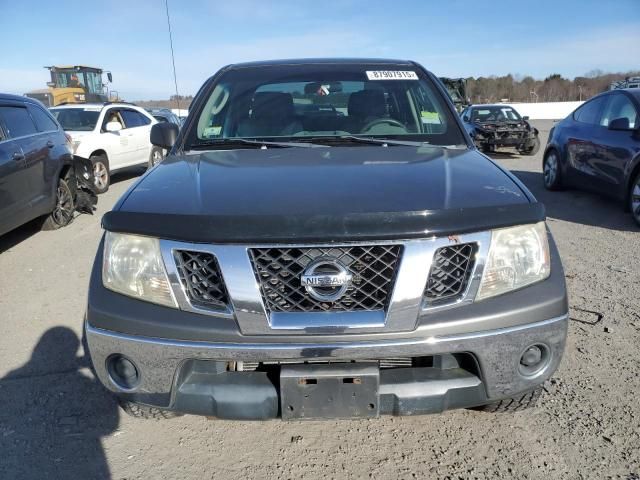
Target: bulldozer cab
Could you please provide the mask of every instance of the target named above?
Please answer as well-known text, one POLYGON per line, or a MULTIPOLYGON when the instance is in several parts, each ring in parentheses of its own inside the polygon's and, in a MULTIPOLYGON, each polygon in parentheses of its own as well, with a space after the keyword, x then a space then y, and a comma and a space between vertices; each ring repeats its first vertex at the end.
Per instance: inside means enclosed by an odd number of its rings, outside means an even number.
MULTIPOLYGON (((48 89, 29 92, 27 96, 40 100, 47 106, 54 106, 67 103, 104 102, 108 101, 108 93, 102 76, 103 69, 85 66, 50 66, 46 67, 50 72, 51 79, 47 83, 48 89)), ((106 72, 109 83, 113 80, 110 72, 106 72)))

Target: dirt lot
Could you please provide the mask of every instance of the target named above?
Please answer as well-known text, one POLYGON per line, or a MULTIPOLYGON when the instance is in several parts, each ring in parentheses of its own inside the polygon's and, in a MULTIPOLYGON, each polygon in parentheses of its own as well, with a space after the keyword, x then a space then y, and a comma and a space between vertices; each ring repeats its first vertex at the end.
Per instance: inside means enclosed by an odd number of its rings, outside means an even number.
MULTIPOLYGON (((213 421, 191 416, 163 422, 133 420, 120 412, 111 398, 94 382, 79 343, 89 271, 100 235, 99 220, 136 177, 120 174, 109 192, 101 197, 97 216, 80 216, 69 228, 56 232, 38 232, 28 225, 0 239, 0 478, 127 478, 242 478, 640 478, 640 354, 640 231, 616 203, 589 194, 571 191, 550 194, 542 189, 539 156, 495 155, 499 162, 511 169, 547 205, 550 227, 562 253, 572 305, 569 338, 564 360, 537 409, 513 415, 497 415, 457 410, 442 415, 339 422, 284 423, 280 421, 261 423, 213 421)), ((537 122, 545 142, 552 122, 537 122)))

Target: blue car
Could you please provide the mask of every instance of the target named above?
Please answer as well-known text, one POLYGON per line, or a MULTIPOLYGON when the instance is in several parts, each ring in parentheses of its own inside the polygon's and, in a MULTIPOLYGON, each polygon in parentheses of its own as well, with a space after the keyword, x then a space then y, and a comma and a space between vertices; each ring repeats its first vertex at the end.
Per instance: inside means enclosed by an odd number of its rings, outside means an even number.
POLYGON ((605 92, 589 100, 556 125, 550 132, 543 159, 544 186, 550 190, 558 190, 565 186, 575 187, 600 193, 619 199, 632 214, 635 221, 640 225, 640 89, 622 89, 605 92))

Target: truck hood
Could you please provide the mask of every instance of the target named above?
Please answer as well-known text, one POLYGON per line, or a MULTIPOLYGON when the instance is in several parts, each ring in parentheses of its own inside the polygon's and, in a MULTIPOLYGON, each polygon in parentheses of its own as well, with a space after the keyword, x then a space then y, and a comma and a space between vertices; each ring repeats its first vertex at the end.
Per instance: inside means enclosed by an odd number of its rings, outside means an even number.
POLYGON ((407 238, 452 232, 461 233, 492 227, 536 221, 544 217, 544 210, 518 181, 475 150, 400 146, 355 146, 316 148, 281 148, 213 151, 169 157, 137 182, 103 221, 106 229, 184 240, 209 242, 318 240, 329 241, 362 238, 407 238))

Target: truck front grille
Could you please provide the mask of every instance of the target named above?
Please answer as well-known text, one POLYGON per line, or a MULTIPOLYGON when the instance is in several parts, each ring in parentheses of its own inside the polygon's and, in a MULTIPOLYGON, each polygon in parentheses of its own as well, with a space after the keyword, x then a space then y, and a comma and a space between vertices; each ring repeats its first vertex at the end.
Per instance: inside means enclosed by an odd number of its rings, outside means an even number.
POLYGON ((216 310, 225 310, 229 304, 229 297, 215 256, 210 253, 184 250, 176 250, 175 255, 176 265, 181 283, 189 300, 193 306, 216 310))
MULTIPOLYGON (((254 361, 239 361, 229 362, 228 369, 232 371, 254 371, 262 367, 262 368, 276 365, 280 366, 284 365, 305 363, 312 364, 327 364, 331 363, 338 364, 348 362, 344 360, 336 360, 332 361, 322 360, 307 360, 303 362, 300 360, 283 360, 281 361, 264 361, 260 362, 254 361)), ((372 362, 377 363, 380 369, 405 368, 409 368, 413 366, 423 366, 430 365, 432 361, 431 357, 421 357, 417 358, 407 357, 396 358, 363 360, 359 360, 359 362, 372 362)))
POLYGON ((477 243, 466 243, 438 248, 435 253, 430 271, 424 296, 430 304, 435 305, 455 301, 464 294, 475 264, 475 256, 477 249, 477 243))
POLYGON ((269 312, 370 311, 387 309, 401 254, 401 245, 375 245, 370 246, 311 247, 307 248, 290 247, 282 248, 256 248, 250 249, 251 258, 265 306, 269 312), (341 298, 331 302, 315 300, 301 283, 301 275, 309 264, 320 258, 330 258, 342 264, 353 277, 350 285, 341 298))

